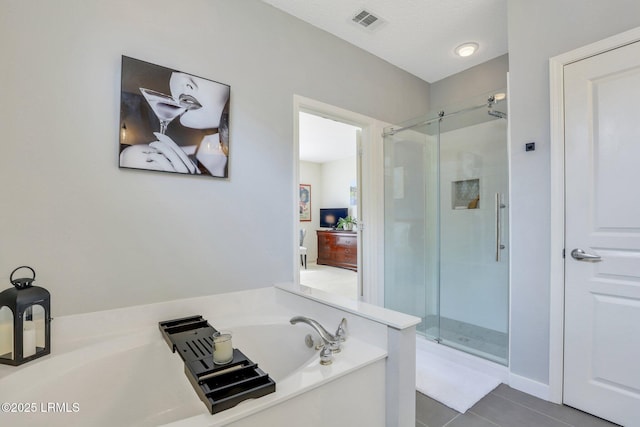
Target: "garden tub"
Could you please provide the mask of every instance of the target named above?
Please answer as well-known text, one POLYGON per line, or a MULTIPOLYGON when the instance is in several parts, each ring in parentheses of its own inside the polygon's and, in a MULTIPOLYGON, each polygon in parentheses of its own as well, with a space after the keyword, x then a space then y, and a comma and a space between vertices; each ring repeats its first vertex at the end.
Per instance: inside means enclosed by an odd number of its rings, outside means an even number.
POLYGON ((0 378, 0 425, 20 426, 187 426, 258 425, 265 422, 281 426, 314 425, 314 418, 321 424, 323 417, 323 406, 317 404, 319 395, 326 404, 339 409, 342 404, 349 413, 330 414, 336 425, 350 425, 363 422, 367 425, 384 425, 384 368, 385 350, 352 337, 347 340, 331 365, 320 366, 318 351, 305 345, 305 336, 313 331, 305 325, 291 325, 288 318, 266 318, 251 320, 252 324, 242 324, 240 318, 228 324, 215 324, 215 328, 233 331, 233 346, 239 349, 276 382, 276 391, 261 398, 245 400, 233 408, 211 415, 194 390, 185 373, 183 360, 171 351, 157 327, 149 327, 81 341, 57 350, 51 355, 17 368, 0 378), (376 410, 367 407, 372 398, 382 402, 376 410), (361 396, 363 390, 378 390, 371 395, 361 396), (363 418, 361 409, 367 411, 363 418))

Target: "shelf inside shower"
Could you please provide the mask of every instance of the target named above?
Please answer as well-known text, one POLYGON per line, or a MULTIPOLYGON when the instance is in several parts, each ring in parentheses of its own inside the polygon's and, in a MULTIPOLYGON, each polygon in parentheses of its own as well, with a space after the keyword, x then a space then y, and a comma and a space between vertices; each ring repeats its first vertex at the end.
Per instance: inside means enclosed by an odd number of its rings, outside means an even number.
POLYGON ((456 210, 473 209, 478 209, 480 206, 479 197, 480 199, 480 183, 479 179, 471 179, 452 182, 452 209, 456 210))

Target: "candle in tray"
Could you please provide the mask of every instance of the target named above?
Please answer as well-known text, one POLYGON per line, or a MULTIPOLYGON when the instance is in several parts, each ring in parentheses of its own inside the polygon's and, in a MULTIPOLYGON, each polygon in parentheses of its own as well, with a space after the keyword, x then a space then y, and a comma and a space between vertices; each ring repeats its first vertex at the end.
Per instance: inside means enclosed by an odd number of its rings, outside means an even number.
POLYGON ((23 358, 25 358, 34 355, 36 352, 36 332, 35 325, 33 321, 23 321, 23 358))
POLYGON ((222 332, 214 335, 214 343, 213 360, 215 364, 223 364, 230 363, 233 359, 232 336, 230 332, 222 332))

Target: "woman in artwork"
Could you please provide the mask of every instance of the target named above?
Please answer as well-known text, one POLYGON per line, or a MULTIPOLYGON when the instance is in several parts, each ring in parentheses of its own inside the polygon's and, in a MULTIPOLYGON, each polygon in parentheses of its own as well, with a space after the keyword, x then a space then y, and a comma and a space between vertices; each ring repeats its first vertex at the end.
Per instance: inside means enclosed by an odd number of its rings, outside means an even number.
POLYGON ((172 72, 169 83, 171 95, 186 110, 180 117, 180 123, 187 128, 203 130, 214 130, 214 133, 205 135, 197 146, 179 146, 170 137, 159 132, 153 132, 157 140, 147 144, 138 144, 127 147, 120 153, 120 166, 130 168, 147 169, 192 174, 208 173, 217 177, 224 177, 228 159, 228 114, 229 86, 181 72, 172 72), (193 154, 197 162, 192 161, 193 154))

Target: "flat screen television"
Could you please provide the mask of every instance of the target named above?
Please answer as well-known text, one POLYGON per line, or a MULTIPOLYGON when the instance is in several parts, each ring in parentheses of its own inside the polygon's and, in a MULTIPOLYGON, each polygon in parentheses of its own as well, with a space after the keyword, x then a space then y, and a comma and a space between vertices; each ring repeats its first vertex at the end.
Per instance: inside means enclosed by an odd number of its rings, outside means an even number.
POLYGON ((331 228, 335 229, 340 218, 346 218, 348 215, 348 208, 320 208, 319 224, 320 228, 331 228))

